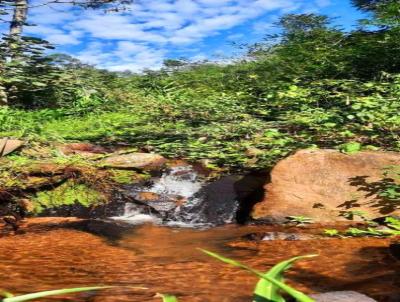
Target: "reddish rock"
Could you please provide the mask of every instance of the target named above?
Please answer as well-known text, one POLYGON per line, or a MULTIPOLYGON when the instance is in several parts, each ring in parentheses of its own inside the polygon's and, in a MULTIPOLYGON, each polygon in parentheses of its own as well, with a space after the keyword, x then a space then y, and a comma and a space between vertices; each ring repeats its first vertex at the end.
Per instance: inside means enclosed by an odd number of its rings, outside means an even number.
POLYGON ((92 144, 88 143, 69 143, 71 144, 66 144, 59 147, 59 150, 65 155, 79 155, 83 157, 94 157, 102 154, 106 154, 108 151, 106 148, 92 144))
POLYGON ((159 195, 159 194, 151 192, 138 192, 136 196, 135 197, 138 201, 145 202, 156 202, 162 200, 162 196, 159 195))
POLYGON ((106 158, 103 162, 104 166, 112 168, 131 169, 156 170, 160 169, 166 164, 167 160, 162 156, 157 154, 149 153, 128 153, 130 154, 117 155, 113 155, 106 158))
POLYGON ((316 222, 329 222, 347 219, 342 216, 345 211, 363 211, 367 217, 372 219, 390 214, 400 214, 399 208, 393 203, 377 195, 382 182, 384 169, 392 165, 400 165, 400 154, 392 152, 369 151, 350 154, 344 154, 334 150, 302 150, 278 163, 271 172, 271 182, 265 186, 265 196, 263 201, 255 205, 252 214, 252 218, 276 222, 284 221, 287 216, 304 216, 312 218, 316 222))
POLYGON ((28 212, 32 212, 34 209, 34 204, 31 200, 26 198, 22 198, 17 201, 18 206, 22 208, 24 211, 28 212))
POLYGON ((27 175, 32 176, 51 176, 63 174, 70 174, 78 171, 78 168, 72 166, 68 166, 60 164, 57 164, 49 162, 38 162, 24 168, 23 172, 27 175))

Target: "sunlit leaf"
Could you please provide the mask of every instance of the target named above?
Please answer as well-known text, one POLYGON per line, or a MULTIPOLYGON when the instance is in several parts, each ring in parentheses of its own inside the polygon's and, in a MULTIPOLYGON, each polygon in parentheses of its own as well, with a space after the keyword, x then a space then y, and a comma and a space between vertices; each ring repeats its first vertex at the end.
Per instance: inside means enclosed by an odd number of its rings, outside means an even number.
POLYGON ((155 296, 162 298, 163 302, 178 302, 178 300, 175 296, 167 294, 161 294, 159 293, 155 296))
POLYGON ((112 286, 97 286, 95 287, 90 287, 74 288, 64 289, 45 291, 34 293, 27 294, 25 295, 8 297, 2 300, 2 302, 19 302, 28 301, 32 300, 49 296, 60 295, 81 292, 90 291, 103 289, 112 288, 112 286))
POLYGON ((291 287, 269 276, 251 268, 235 260, 231 259, 225 257, 209 251, 200 249, 205 253, 210 256, 228 264, 238 267, 252 273, 253 274, 272 283, 274 285, 281 289, 300 302, 315 302, 313 299, 291 287))
MULTIPOLYGON (((260 279, 256 286, 254 293, 254 301, 257 302, 273 301, 274 302, 285 302, 285 299, 281 296, 280 292, 280 288, 272 283, 265 279, 260 279)), ((284 278, 283 273, 291 267, 293 263, 299 260, 309 258, 315 257, 318 255, 307 255, 305 256, 301 256, 295 257, 285 261, 280 262, 270 269, 265 275, 276 280, 283 282, 284 278)))

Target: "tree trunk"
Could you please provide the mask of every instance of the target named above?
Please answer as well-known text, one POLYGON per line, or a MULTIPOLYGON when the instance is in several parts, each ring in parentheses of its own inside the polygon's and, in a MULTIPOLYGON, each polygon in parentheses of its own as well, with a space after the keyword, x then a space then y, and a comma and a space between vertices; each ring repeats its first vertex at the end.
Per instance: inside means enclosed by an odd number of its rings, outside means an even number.
MULTIPOLYGON (((21 39, 24 25, 25 25, 27 20, 28 6, 28 0, 15 0, 12 4, 14 8, 12 21, 10 22, 8 48, 8 59, 12 61, 17 60, 20 56, 21 49, 22 43, 21 39)), ((0 105, 8 104, 11 99, 13 99, 12 95, 12 91, 16 92, 17 88, 14 86, 10 87, 7 89, 2 85, 0 85, 0 105)))
POLYGON ((9 31, 10 38, 16 41, 20 39, 22 34, 23 28, 27 20, 28 2, 28 0, 15 0, 14 5, 14 11, 13 18, 10 25, 10 33, 9 31))

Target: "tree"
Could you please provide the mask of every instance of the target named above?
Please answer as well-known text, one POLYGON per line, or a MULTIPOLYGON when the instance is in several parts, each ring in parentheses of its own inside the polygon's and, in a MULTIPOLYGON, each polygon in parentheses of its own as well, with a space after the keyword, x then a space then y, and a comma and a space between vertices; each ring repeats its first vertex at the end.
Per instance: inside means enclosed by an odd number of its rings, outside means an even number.
POLYGON ((400 24, 400 2, 397 0, 352 0, 353 5, 361 10, 373 13, 374 17, 372 24, 377 25, 389 27, 396 26, 398 27, 400 24))
MULTIPOLYGON (((3 37, 0 47, 0 106, 9 104, 20 96, 18 89, 28 90, 31 83, 32 92, 37 92, 39 87, 44 87, 49 83, 50 75, 57 76, 56 67, 50 63, 51 59, 45 55, 45 50, 52 47, 47 41, 30 37, 24 37, 23 32, 24 26, 28 25, 27 21, 30 8, 35 7, 27 0, 15 0, 13 1, 0 1, 0 14, 2 17, 9 15, 11 21, 7 21, 7 18, 0 18, 4 22, 9 22, 9 33, 3 37), (15 99, 10 101, 10 97, 15 99), (27 73, 28 71, 33 74, 27 73)), ((40 5, 72 4, 87 9, 95 9, 120 10, 125 5, 131 2, 130 0, 49 0, 40 5)))
POLYGON ((390 0, 352 0, 353 5, 362 10, 369 11, 373 11, 377 9, 378 5, 384 4, 388 2, 390 2, 390 0))
POLYGON ((272 73, 287 78, 293 78, 313 79, 323 77, 336 77, 343 72, 343 65, 340 58, 342 54, 340 50, 345 35, 341 31, 330 25, 331 20, 327 16, 314 14, 289 14, 282 17, 276 24, 282 31, 278 38, 274 37, 278 43, 272 44, 268 49, 267 54, 264 62, 276 70, 272 73))

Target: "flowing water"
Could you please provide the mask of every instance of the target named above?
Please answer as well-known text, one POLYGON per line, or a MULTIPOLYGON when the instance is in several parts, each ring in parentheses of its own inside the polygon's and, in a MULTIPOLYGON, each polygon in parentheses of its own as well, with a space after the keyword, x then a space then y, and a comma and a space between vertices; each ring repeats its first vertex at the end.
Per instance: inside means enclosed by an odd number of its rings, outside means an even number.
POLYGON ((257 279, 247 273, 218 262, 201 253, 198 248, 207 249, 237 259, 264 272, 278 262, 294 256, 309 254, 320 254, 318 258, 300 262, 287 275, 292 285, 308 293, 336 290, 356 290, 372 296, 381 302, 400 302, 400 290, 399 263, 388 253, 389 239, 366 238, 362 239, 312 239, 323 231, 323 227, 300 228, 285 226, 243 226, 225 223, 233 222, 239 205, 239 197, 248 196, 249 183, 247 178, 238 187, 238 176, 227 176, 211 184, 192 167, 187 165, 176 165, 146 185, 128 187, 129 199, 137 202, 126 202, 123 215, 109 220, 81 220, 74 218, 29 218, 15 235, 6 227, 0 227, 0 287, 15 293, 22 293, 70 287, 100 285, 114 285, 116 289, 48 299, 44 301, 109 302, 161 301, 154 297, 156 292, 176 294, 181 302, 248 302, 252 300, 251 294, 257 279), (259 241, 267 231, 273 234, 290 234, 289 238, 298 237, 304 239, 295 241, 281 240, 259 241), (133 289, 139 286, 149 289, 133 289))
POLYGON ((356 290, 370 295, 383 302, 400 300, 389 300, 390 296, 400 295, 399 264, 388 254, 389 239, 332 239, 285 241, 251 241, 249 234, 271 231, 317 233, 321 230, 265 226, 243 226, 229 225, 203 230, 174 228, 146 224, 127 228, 99 221, 85 221, 61 218, 40 218, 28 220, 22 228, 24 234, 8 235, 3 227, 0 242, 0 286, 17 294, 41 290, 90 285, 106 285, 127 286, 102 292, 80 294, 59 298, 54 298, 48 301, 122 301, 161 301, 153 296, 157 292, 177 294, 182 302, 239 302, 251 301, 251 293, 257 279, 247 273, 218 262, 202 254, 197 248, 205 248, 242 261, 261 270, 266 270, 279 261, 297 255, 318 253, 320 257, 298 263, 288 274, 292 285, 307 292, 337 290, 356 290), (144 286, 149 290, 134 290, 128 286, 144 286))
POLYGON ((145 205, 135 202, 129 202, 125 204, 124 214, 113 219, 122 220, 132 224, 140 224, 146 222, 150 222, 158 224, 163 223, 170 226, 189 227, 205 227, 215 225, 219 225, 233 222, 239 201, 235 198, 234 185, 235 179, 231 177, 226 177, 213 183, 208 183, 205 177, 192 166, 187 164, 175 165, 162 173, 161 177, 155 178, 148 185, 134 186, 129 190, 128 196, 135 200, 139 200, 143 199, 144 193, 154 200, 148 200, 142 201, 145 205), (221 192, 221 188, 226 189, 221 192), (218 202, 214 201, 218 198, 218 202))

